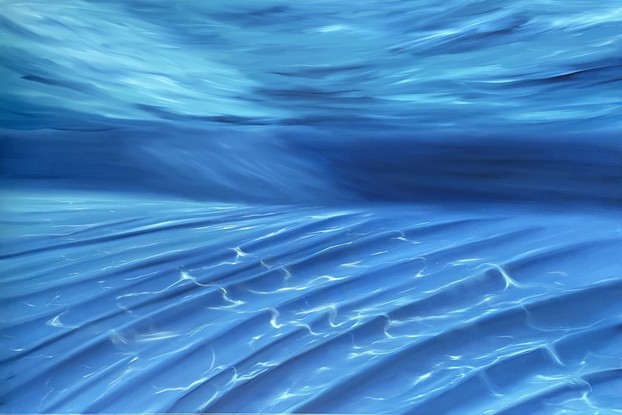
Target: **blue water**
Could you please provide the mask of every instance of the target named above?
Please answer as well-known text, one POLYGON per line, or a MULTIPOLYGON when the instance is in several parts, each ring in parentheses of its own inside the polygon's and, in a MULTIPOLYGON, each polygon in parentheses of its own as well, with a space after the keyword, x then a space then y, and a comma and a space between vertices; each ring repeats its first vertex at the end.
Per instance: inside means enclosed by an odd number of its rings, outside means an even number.
POLYGON ((217 413, 622 414, 622 10, 619 2, 555 1, 309 0, 299 1, 5 1, 0 10, 0 413, 217 413))

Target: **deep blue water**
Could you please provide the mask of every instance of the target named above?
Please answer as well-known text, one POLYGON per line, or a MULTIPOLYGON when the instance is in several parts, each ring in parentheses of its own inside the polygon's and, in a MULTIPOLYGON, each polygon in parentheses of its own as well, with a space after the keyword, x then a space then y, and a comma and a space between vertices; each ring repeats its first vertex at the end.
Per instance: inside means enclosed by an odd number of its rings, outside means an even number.
POLYGON ((0 396, 2 413, 221 413, 622 414, 622 6, 615 1, 462 1, 400 0, 341 2, 332 0, 278 1, 0 1, 0 396))

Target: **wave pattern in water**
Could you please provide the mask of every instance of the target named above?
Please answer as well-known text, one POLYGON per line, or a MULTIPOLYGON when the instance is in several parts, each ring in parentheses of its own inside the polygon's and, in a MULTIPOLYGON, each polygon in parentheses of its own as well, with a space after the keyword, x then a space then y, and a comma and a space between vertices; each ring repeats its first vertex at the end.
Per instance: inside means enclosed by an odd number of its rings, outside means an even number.
POLYGON ((92 200, 71 195, 54 201, 22 195, 4 218, 4 227, 9 233, 29 229, 20 242, 4 245, 1 259, 6 276, 2 282, 3 334, 2 378, 4 389, 3 412, 155 412, 486 413, 504 414, 588 412, 608 409, 622 411, 619 400, 622 323, 622 284, 620 280, 622 233, 614 217, 597 219, 583 215, 502 215, 476 211, 454 212, 412 205, 407 213, 403 208, 313 208, 92 200))
POLYGON ((541 128, 600 129, 605 125, 620 128, 619 82, 622 15, 618 3, 550 0, 528 3, 517 1, 447 1, 440 5, 428 0, 360 1, 354 4, 323 0, 300 2, 269 0, 259 4, 245 0, 173 3, 136 0, 111 1, 99 4, 77 0, 57 2, 35 1, 5 3, 0 22, 4 37, 2 68, 10 87, 1 98, 5 114, 15 126, 76 124, 76 120, 100 118, 212 122, 233 124, 377 124, 406 126, 416 129, 469 130, 537 126, 541 128))
POLYGON ((622 231, 619 208, 622 204, 622 107, 620 103, 622 10, 616 2, 479 0, 248 1, 58 0, 0 1, 0 125, 0 266, 0 411, 9 413, 240 412, 479 414, 622 413, 622 231))
POLYGON ((447 1, 440 6, 428 1, 361 1, 351 4, 322 0, 295 3, 273 0, 259 4, 242 0, 198 2, 109 1, 103 4, 73 0, 52 3, 35 0, 5 3, 0 18, 2 36, 0 69, 6 87, 0 100, 2 168, 4 186, 20 189, 27 186, 145 192, 199 199, 251 203, 325 203, 360 200, 417 201, 532 201, 551 204, 602 204, 619 206, 622 202, 621 130, 622 110, 619 100, 622 16, 617 4, 549 0, 529 4, 516 1, 447 1))

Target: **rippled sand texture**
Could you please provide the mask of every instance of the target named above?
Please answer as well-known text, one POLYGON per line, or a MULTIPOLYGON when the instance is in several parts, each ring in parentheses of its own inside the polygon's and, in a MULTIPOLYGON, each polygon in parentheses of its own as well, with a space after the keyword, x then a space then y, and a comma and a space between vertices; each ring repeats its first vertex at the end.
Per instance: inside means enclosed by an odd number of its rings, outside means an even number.
POLYGON ((503 215, 474 211, 460 213, 420 207, 346 208, 261 207, 257 206, 87 200, 82 197, 26 198, 2 220, 9 234, 2 252, 3 355, 1 373, 4 391, 4 412, 184 412, 457 413, 528 414, 622 410, 619 391, 622 385, 622 320, 622 227, 616 218, 542 214, 503 215), (28 229, 28 234, 15 241, 9 235, 28 229))

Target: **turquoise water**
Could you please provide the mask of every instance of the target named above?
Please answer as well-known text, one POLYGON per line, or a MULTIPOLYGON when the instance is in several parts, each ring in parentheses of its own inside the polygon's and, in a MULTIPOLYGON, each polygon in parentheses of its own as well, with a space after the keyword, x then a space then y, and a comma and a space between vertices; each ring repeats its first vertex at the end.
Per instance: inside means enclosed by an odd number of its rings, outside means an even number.
POLYGON ((352 3, 329 1, 123 1, 95 2, 69 0, 57 2, 3 1, 0 9, 1 151, 0 180, 0 411, 4 413, 236 413, 591 414, 622 413, 622 151, 621 138, 622 10, 615 2, 559 1, 363 1, 352 3))

